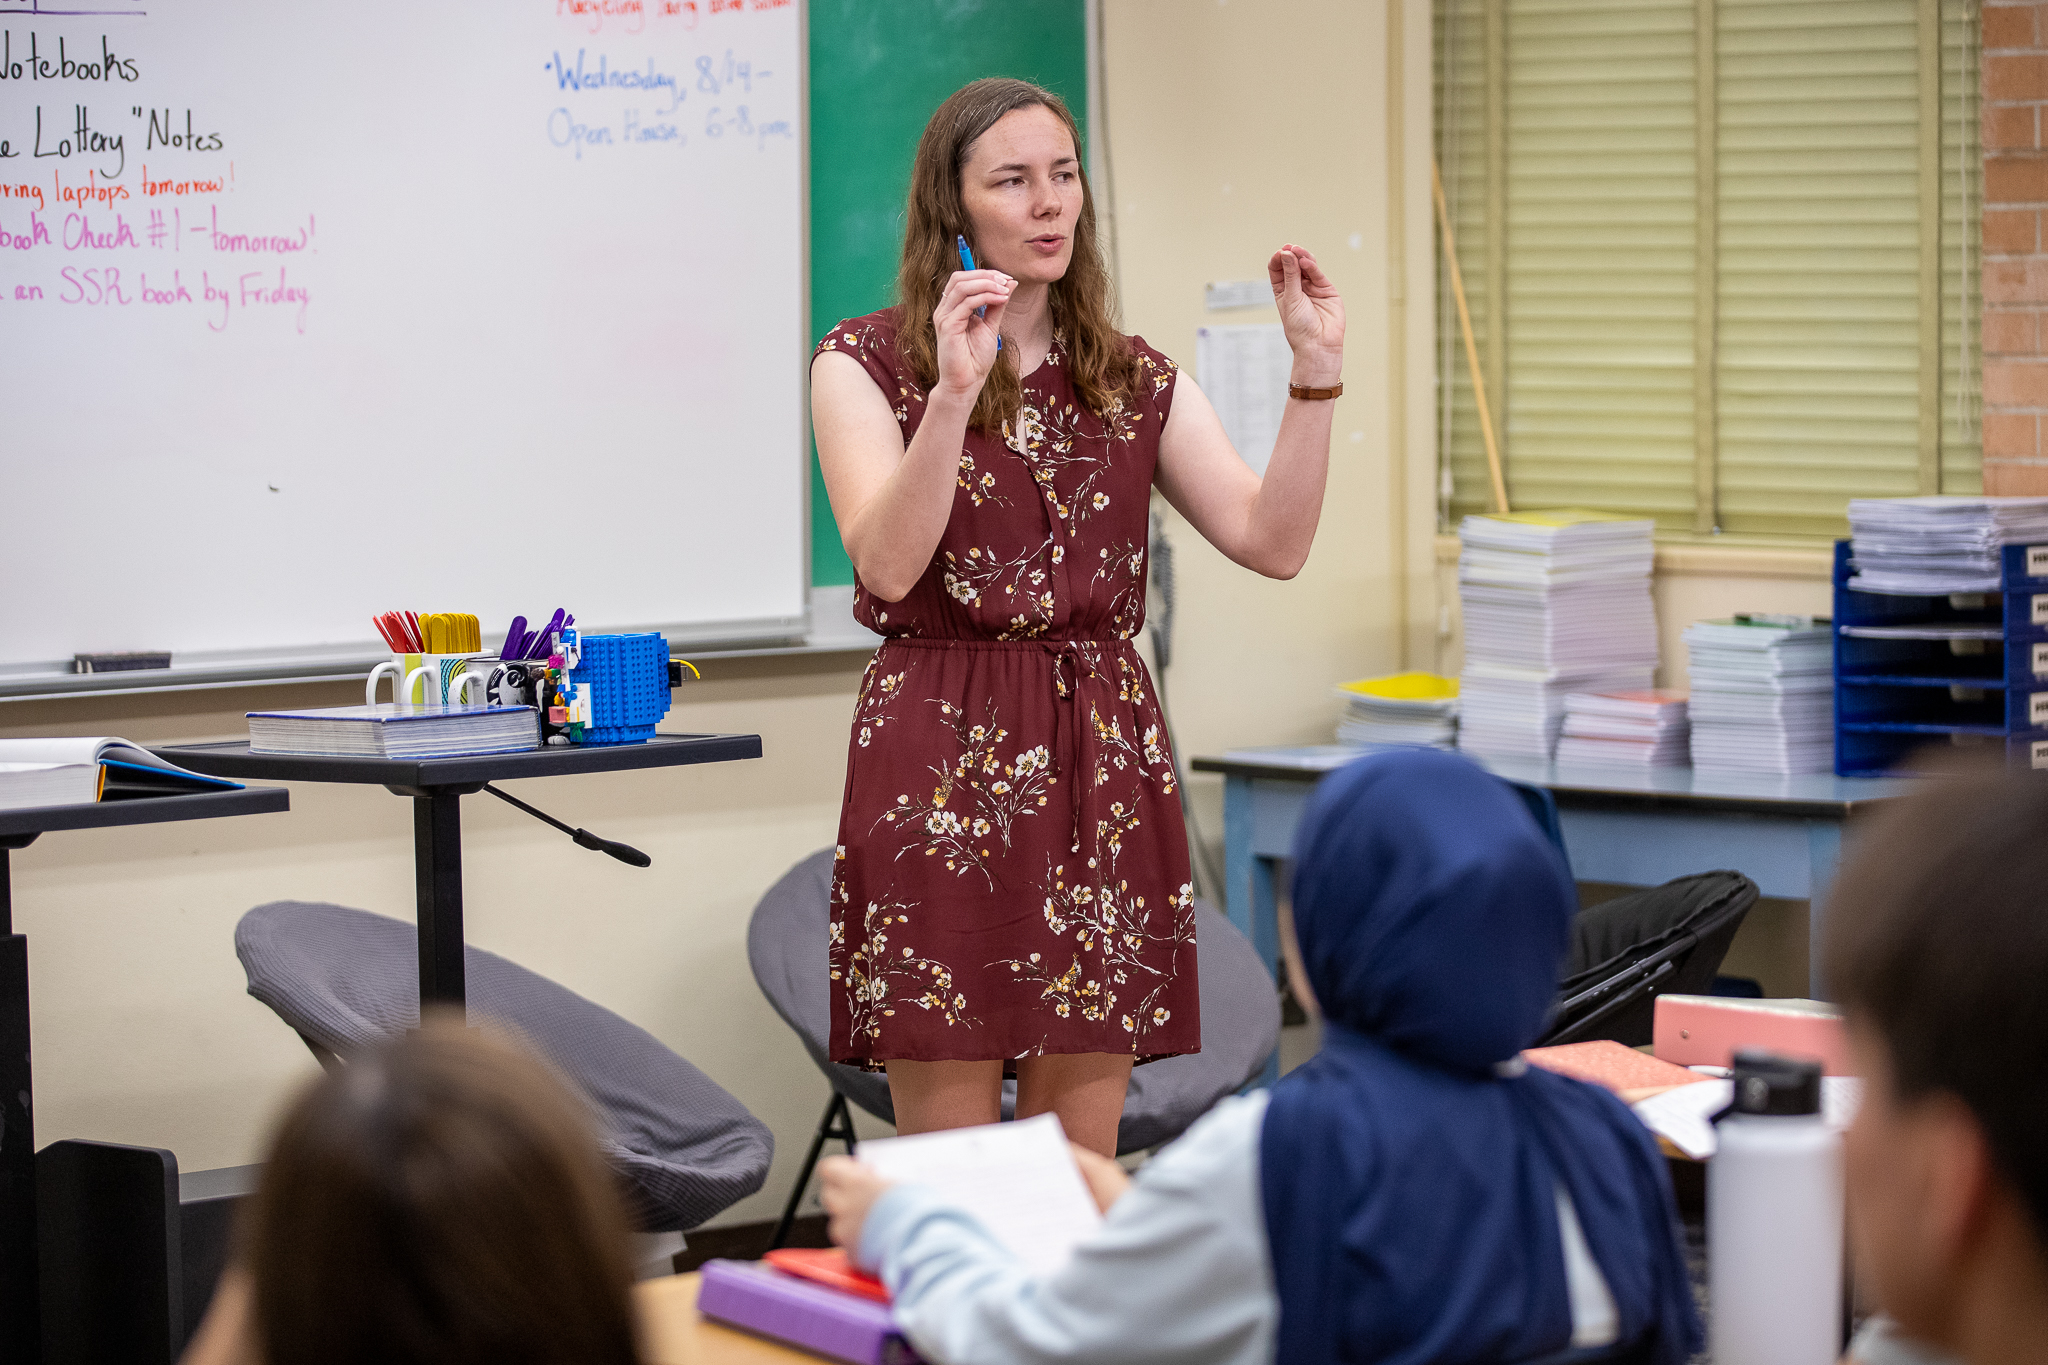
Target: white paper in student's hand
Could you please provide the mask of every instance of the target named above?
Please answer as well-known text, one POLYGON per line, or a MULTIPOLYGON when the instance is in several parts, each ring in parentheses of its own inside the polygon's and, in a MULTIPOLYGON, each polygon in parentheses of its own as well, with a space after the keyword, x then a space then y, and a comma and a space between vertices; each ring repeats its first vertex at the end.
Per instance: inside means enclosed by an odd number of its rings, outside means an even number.
POLYGON ((1047 1114, 1026 1120, 859 1142, 856 1157, 887 1179, 927 1185, 969 1212, 1002 1244, 1037 1274, 1047 1274, 1068 1261, 1074 1247, 1098 1227, 1102 1218, 1082 1178, 1057 1117, 1047 1114))

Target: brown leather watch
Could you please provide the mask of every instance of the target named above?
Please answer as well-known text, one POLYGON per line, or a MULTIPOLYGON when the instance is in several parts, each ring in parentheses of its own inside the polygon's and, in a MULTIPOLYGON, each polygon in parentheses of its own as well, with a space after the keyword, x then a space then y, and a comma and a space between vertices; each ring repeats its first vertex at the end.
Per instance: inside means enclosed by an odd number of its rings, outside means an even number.
POLYGON ((1343 385, 1341 381, 1332 387, 1320 388, 1289 384, 1290 398, 1317 401, 1334 399, 1343 393, 1343 385))

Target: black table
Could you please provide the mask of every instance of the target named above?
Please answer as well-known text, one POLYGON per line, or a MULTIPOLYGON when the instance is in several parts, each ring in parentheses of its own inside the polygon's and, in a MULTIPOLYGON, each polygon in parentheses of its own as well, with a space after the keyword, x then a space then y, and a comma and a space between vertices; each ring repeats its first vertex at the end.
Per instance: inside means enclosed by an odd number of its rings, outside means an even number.
POLYGON ((380 785, 413 801, 421 1003, 438 1002, 461 1008, 465 1000, 460 797, 480 791, 486 783, 513 779, 622 771, 758 758, 763 752, 758 734, 658 734, 645 743, 613 746, 553 746, 519 753, 431 759, 397 760, 251 753, 248 741, 161 747, 153 752, 193 771, 240 780, 311 781, 380 785))
POLYGON ((213 818, 288 810, 288 791, 276 787, 0 811, 0 1361, 39 1362, 41 1346, 27 941, 12 926, 10 856, 46 832, 213 818))

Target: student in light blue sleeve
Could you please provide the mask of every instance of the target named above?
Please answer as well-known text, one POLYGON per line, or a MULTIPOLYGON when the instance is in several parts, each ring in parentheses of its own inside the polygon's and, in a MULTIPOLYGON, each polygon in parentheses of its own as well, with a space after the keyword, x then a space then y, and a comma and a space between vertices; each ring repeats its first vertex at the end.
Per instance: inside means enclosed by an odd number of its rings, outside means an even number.
POLYGON ((1574 1348, 1614 1347, 1642 1365, 1679 1365, 1701 1345, 1662 1160, 1640 1122, 1607 1091, 1523 1066, 1517 1054, 1538 1036, 1548 1016, 1577 898, 1563 861, 1510 789, 1458 756, 1420 750, 1367 756, 1329 777, 1315 793, 1298 841, 1293 905, 1305 974, 1324 1015, 1324 1050, 1268 1093, 1225 1101, 1127 1183, 1110 1162, 1077 1154, 1107 1218, 1064 1268, 1044 1278, 1029 1274, 968 1215, 917 1184, 890 1185, 845 1157, 822 1167, 833 1235, 890 1284, 899 1321, 922 1354, 941 1365, 1008 1365, 1012 1362, 1401 1362, 1538 1359, 1574 1348))

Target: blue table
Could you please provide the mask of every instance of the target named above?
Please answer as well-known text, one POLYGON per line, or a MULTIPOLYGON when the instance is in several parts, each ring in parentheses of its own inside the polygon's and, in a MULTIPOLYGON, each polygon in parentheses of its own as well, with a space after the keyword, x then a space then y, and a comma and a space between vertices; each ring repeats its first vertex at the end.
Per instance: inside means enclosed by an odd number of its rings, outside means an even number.
MULTIPOLYGON (((1700 774, 1689 768, 1635 770, 1583 767, 1533 760, 1493 759, 1483 765, 1504 778, 1549 790, 1557 804, 1568 858, 1577 880, 1648 886, 1706 870, 1731 869, 1749 876, 1765 895, 1809 902, 1810 994, 1821 998, 1820 944, 1825 896, 1839 863, 1843 823, 1871 803, 1909 791, 1916 779, 1700 774)), ((1314 784, 1321 776, 1358 755, 1358 750, 1334 745, 1253 747, 1192 760, 1193 770, 1225 776, 1226 912, 1273 969, 1279 954, 1276 877, 1280 863, 1291 854, 1295 830, 1314 784)))

